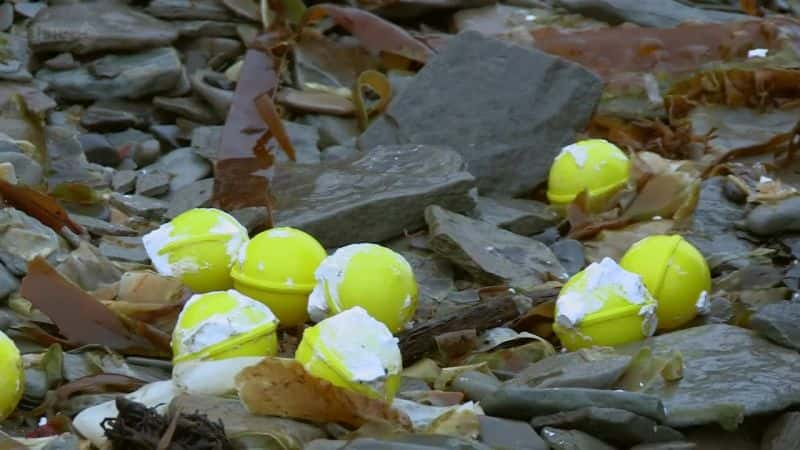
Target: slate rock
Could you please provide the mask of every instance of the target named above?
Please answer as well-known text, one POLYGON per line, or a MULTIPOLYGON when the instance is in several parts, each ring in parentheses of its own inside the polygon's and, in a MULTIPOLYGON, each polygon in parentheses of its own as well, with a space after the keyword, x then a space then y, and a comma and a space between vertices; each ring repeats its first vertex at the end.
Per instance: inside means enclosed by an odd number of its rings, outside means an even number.
POLYGON ((165 215, 166 219, 172 219, 184 212, 194 208, 202 208, 211 207, 212 203, 214 184, 214 179, 204 179, 192 183, 170 194, 169 199, 169 207, 165 215))
POLYGON ((50 88, 61 99, 73 101, 83 101, 120 98, 133 99, 141 98, 171 90, 179 83, 182 73, 182 67, 177 51, 169 46, 130 54, 110 55, 104 56, 88 64, 72 70, 54 71, 45 68, 36 73, 37 78, 48 83, 50 88))
POLYGON ((5 300, 9 295, 18 290, 20 285, 19 281, 15 275, 8 270, 4 264, 0 264, 0 301, 5 300))
POLYGON ((385 243, 388 247, 402 255, 410 264, 415 275, 419 290, 419 296, 415 320, 423 321, 434 318, 440 312, 447 300, 448 295, 457 290, 454 281, 454 272, 452 264, 447 260, 428 250, 417 248, 411 242, 412 238, 404 238, 385 243))
POLYGON ((791 349, 800 350, 800 303, 790 302, 782 302, 762 306, 755 314, 750 317, 749 327, 758 332, 765 337, 778 344, 791 349))
POLYGON ((81 183, 93 188, 101 189, 110 186, 111 169, 106 168, 89 162, 78 139, 77 131, 72 128, 57 126, 46 126, 45 131, 45 143, 47 147, 47 164, 49 173, 47 179, 48 188, 52 189, 62 183, 81 183))
POLYGON ((113 236, 132 236, 137 235, 136 231, 126 226, 119 224, 113 224, 104 220, 94 217, 71 213, 69 216, 72 220, 85 229, 89 234, 96 236, 104 236, 108 235, 113 236))
POLYGON ((137 195, 125 195, 117 193, 111 193, 109 200, 110 204, 126 214, 131 215, 138 216, 150 219, 160 219, 167 210, 169 205, 166 202, 159 200, 137 195))
POLYGON ((665 412, 664 405, 658 397, 641 393, 623 391, 579 388, 533 388, 522 386, 514 386, 506 385, 497 390, 494 395, 484 400, 482 406, 485 412, 490 415, 519 420, 530 420, 534 417, 594 406, 626 410, 661 422, 665 419, 665 412))
POLYGON ((495 376, 475 371, 467 371, 456 376, 451 385, 454 391, 463 392, 468 400, 475 401, 481 401, 485 398, 493 394, 502 384, 495 376))
POLYGON ((38 256, 46 257, 51 263, 56 262, 64 256, 64 250, 60 238, 51 228, 44 225, 36 219, 20 211, 10 207, 0 209, 0 260, 11 273, 18 276, 27 274, 27 263, 38 256))
POLYGON ((660 378, 645 392, 660 397, 667 409, 666 424, 672 427, 683 427, 716 423, 730 428, 734 427, 741 417, 776 412, 800 402, 800 353, 772 343, 755 332, 740 327, 721 324, 715 324, 691 328, 654 337, 619 349, 626 354, 634 354, 643 346, 651 347, 655 355, 665 356, 674 351, 682 352, 684 367, 681 381, 664 383, 660 378))
POLYGON ((85 54, 99 51, 138 50, 167 45, 177 38, 177 32, 171 25, 131 8, 120 2, 100 1, 96 2, 62 4, 50 6, 37 15, 29 27, 28 35, 31 48, 36 52, 70 52, 78 54, 85 54))
POLYGON ((779 418, 769 425, 762 438, 761 450, 800 450, 800 412, 787 412, 780 416, 779 418))
POLYGON ((81 125, 86 128, 91 130, 103 132, 120 131, 130 128, 142 127, 146 126, 150 119, 151 109, 149 103, 146 104, 121 100, 102 100, 94 103, 85 110, 81 117, 81 125))
POLYGON ((548 450, 549 446, 542 439, 529 424, 519 421, 515 421, 480 415, 478 419, 480 426, 480 431, 481 441, 493 449, 502 450, 548 450))
POLYGON ((359 136, 360 132, 356 119, 348 118, 319 114, 321 115, 308 115, 304 116, 300 119, 302 123, 314 126, 318 129, 319 135, 319 148, 323 150, 331 146, 342 145, 352 141, 359 136))
POLYGON ((190 139, 190 133, 182 129, 177 125, 161 124, 159 125, 152 125, 149 130, 161 143, 162 148, 170 149, 174 149, 189 143, 190 139))
POLYGON ((53 70, 67 70, 77 68, 80 64, 75 59, 71 53, 65 52, 66 53, 61 53, 54 57, 49 59, 44 62, 44 67, 53 70))
POLYGON ((415 145, 381 146, 358 158, 327 166, 295 164, 278 166, 271 185, 276 197, 275 223, 284 226, 294 226, 312 234, 329 248, 357 242, 379 242, 402 235, 404 231, 416 230, 424 226, 424 209, 429 205, 438 204, 456 211, 468 211, 475 207, 469 192, 474 186, 474 178, 464 170, 464 162, 458 154, 444 147, 415 145))
POLYGON ((0 31, 6 31, 12 27, 14 20, 14 5, 9 2, 5 2, 0 5, 0 31))
POLYGON ((694 443, 681 441, 676 441, 674 442, 655 443, 647 444, 642 444, 631 447, 631 450, 693 450, 697 448, 697 447, 694 443))
POLYGON ((212 170, 211 166, 208 161, 196 154, 191 147, 185 147, 174 150, 160 158, 161 159, 146 168, 152 170, 158 170, 167 173, 172 177, 170 183, 170 190, 175 192, 189 185, 210 175, 212 170))
POLYGON ((22 153, 8 152, 0 152, 0 162, 5 163, 11 163, 14 167, 15 173, 19 183, 25 185, 32 186, 39 185, 43 179, 43 170, 41 166, 38 162, 27 155, 22 153))
POLYGON ((444 49, 430 60, 401 93, 393 99, 384 115, 374 121, 359 140, 359 147, 366 152, 378 144, 409 144, 450 145, 463 156, 482 193, 520 194, 529 190, 546 180, 551 162, 563 146, 573 141, 577 132, 583 130, 593 111, 602 91, 602 83, 596 75, 566 60, 537 51, 494 39, 469 31, 452 38, 444 49))
POLYGON ((303 450, 328 450, 345 448, 349 450, 492 450, 487 446, 477 441, 454 436, 431 434, 399 434, 393 437, 387 437, 383 439, 367 438, 362 437, 347 441, 317 440, 310 442, 303 450))
POLYGON ((762 204, 753 209, 747 216, 744 226, 749 232, 758 236, 772 236, 782 233, 795 232, 800 231, 800 196, 794 196, 779 201, 774 204, 762 204))
POLYGON ((611 389, 625 372, 631 362, 631 357, 626 355, 620 355, 595 349, 584 349, 576 352, 557 354, 539 361, 532 364, 506 383, 511 386, 518 385, 525 385, 531 387, 546 388, 573 387, 599 389, 611 389))
POLYGON ((33 18, 37 16, 39 12, 48 6, 42 2, 17 2, 15 5, 15 10, 20 14, 28 18, 33 18))
POLYGON ((34 78, 28 69, 31 57, 27 40, 24 36, 8 33, 0 33, 0 41, 3 41, 4 57, 0 62, 0 80, 5 80, 15 82, 28 82, 34 78))
POLYGON ((240 22, 230 21, 196 20, 177 20, 171 22, 177 29, 179 36, 184 38, 209 37, 218 37, 233 38, 238 37, 237 27, 242 24, 240 22))
POLYGON ((218 0, 153 0, 147 7, 145 11, 153 16, 164 19, 177 19, 200 20, 204 19, 215 20, 230 20, 236 18, 234 14, 218 0))
POLYGON ((481 221, 492 224, 520 235, 528 236, 539 233, 556 224, 558 220, 558 214, 545 204, 530 200, 503 198, 495 198, 479 196, 477 203, 477 216, 481 221))
POLYGON ((212 107, 198 97, 189 96, 191 97, 180 97, 176 98, 170 97, 155 97, 153 102, 155 106, 163 110, 197 123, 202 124, 218 124, 224 122, 216 114, 212 107))
POLYGON ((644 27, 667 28, 675 27, 684 22, 697 22, 720 23, 746 20, 745 15, 692 7, 673 0, 559 0, 559 5, 570 11, 588 17, 604 21, 613 25, 618 25, 625 22, 633 23, 644 27))
POLYGON ((151 197, 158 197, 168 192, 170 188, 170 175, 160 171, 154 170, 142 170, 137 177, 136 184, 136 194, 151 197))
POLYGON ((555 428, 545 427, 541 432, 541 436, 549 445, 551 450, 615 450, 615 448, 586 433, 576 430, 562 430, 555 428))
POLYGON ((90 243, 83 241, 77 249, 73 250, 70 254, 57 268, 60 273, 84 290, 91 291, 95 290, 102 286, 118 282, 124 273, 102 254, 100 250, 90 243))
POLYGON ((438 206, 430 206, 424 214, 429 227, 431 249, 463 269, 478 281, 490 284, 509 283, 512 287, 529 288, 553 278, 565 278, 566 274, 564 269, 548 247, 537 241, 496 227, 444 209, 438 206))
POLYGON ((583 244, 573 239, 561 239, 549 246, 565 269, 566 273, 571 276, 582 270, 586 263, 586 259, 583 244))
POLYGON ((265 207, 247 207, 231 211, 230 213, 241 225, 247 229, 249 234, 253 235, 255 232, 263 230, 266 226, 269 218, 269 210, 265 207))
POLYGON ((208 155, 206 159, 216 160, 216 156, 219 152, 223 126, 209 126, 207 127, 197 127, 192 131, 191 140, 191 147, 193 148, 202 155, 208 155))
MULTIPOLYGON (((290 140, 296 151, 297 162, 300 163, 312 164, 320 162, 320 151, 318 147, 319 135, 316 127, 288 121, 283 122, 290 140)), ((277 161, 286 163, 289 159, 285 152, 279 151, 277 154, 277 161)))
POLYGON ((327 162, 342 161, 356 156, 360 152, 356 146, 355 140, 351 142, 341 145, 329 146, 322 151, 320 156, 321 160, 327 162))
POLYGON ((142 242, 141 238, 137 236, 133 237, 108 236, 101 239, 99 246, 100 253, 105 257, 110 259, 143 264, 149 263, 150 261, 142 242))
POLYGON ((642 443, 678 441, 685 437, 676 430, 665 426, 659 425, 653 420, 624 410, 598 407, 588 407, 575 410, 562 412, 550 415, 536 417, 531 420, 531 424, 534 428, 553 427, 561 429, 580 430, 611 444, 626 447, 642 443))
POLYGON ((82 147, 88 161, 105 166, 113 167, 119 164, 121 160, 120 154, 111 144, 106 137, 100 134, 89 133, 80 135, 78 139, 82 147))
POLYGON ((124 194, 130 193, 134 189, 138 175, 138 173, 132 170, 121 170, 115 172, 112 176, 112 189, 117 192, 124 194))
POLYGON ((146 139, 146 140, 136 143, 132 152, 132 157, 138 166, 146 166, 152 164, 158 160, 162 153, 161 150, 161 146, 158 140, 154 139, 146 139))

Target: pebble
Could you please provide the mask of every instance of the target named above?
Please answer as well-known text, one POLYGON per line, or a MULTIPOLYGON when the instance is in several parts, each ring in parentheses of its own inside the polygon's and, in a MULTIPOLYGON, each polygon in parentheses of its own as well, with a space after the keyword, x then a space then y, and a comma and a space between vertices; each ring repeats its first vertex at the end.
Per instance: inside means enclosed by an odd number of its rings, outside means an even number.
POLYGON ((505 449, 526 450, 548 450, 549 446, 545 442, 534 430, 531 425, 525 422, 504 419, 481 415, 478 419, 480 426, 480 431, 481 441, 488 446, 494 449, 499 448, 505 449))
POLYGON ((138 174, 136 171, 130 170, 118 170, 112 176, 112 189, 117 192, 123 194, 131 193, 135 187, 138 174))
MULTIPOLYGON (((205 179, 194 182, 175 191, 170 193, 168 198, 169 208, 164 216, 168 219, 172 219, 184 212, 194 208, 200 208, 211 207, 213 195, 214 179, 205 179)), ((167 182, 167 190, 169 185, 167 182)))
POLYGON ((173 149, 181 146, 187 140, 184 132, 176 125, 154 125, 148 130, 154 134, 162 144, 162 149, 165 145, 169 149, 173 149))
POLYGON ((118 193, 112 193, 109 199, 111 205, 123 212, 130 215, 134 215, 149 219, 160 220, 169 207, 167 203, 163 201, 138 195, 125 195, 118 193))
POLYGON ((139 174, 136 180, 136 194, 151 197, 159 197, 169 192, 170 184, 170 176, 163 172, 152 170, 142 170, 139 174))
POLYGON ((156 162, 161 155, 161 146, 158 140, 154 139, 149 139, 138 142, 134 147, 132 153, 132 157, 135 162, 140 167, 148 166, 156 162))
POLYGON ((108 235, 113 236, 131 236, 138 235, 136 231, 124 225, 111 223, 107 221, 99 219, 95 217, 87 216, 79 214, 71 213, 69 215, 72 220, 87 230, 91 234, 100 237, 108 235))
POLYGON ((262 230, 266 227, 269 216, 269 210, 265 207, 248 207, 231 211, 231 215, 243 226, 247 229, 249 234, 262 230))
POLYGON ((541 429, 541 436, 549 445, 551 450, 616 450, 615 448, 586 433, 576 430, 564 430, 548 427, 541 429))
POLYGON ((90 133, 80 135, 78 138, 88 161, 94 163, 110 167, 115 167, 120 163, 121 159, 119 152, 112 145, 106 137, 100 134, 90 133))
POLYGON ((76 61, 71 53, 65 52, 66 53, 61 53, 54 57, 49 59, 44 62, 44 66, 52 70, 68 70, 73 69, 79 67, 79 63, 76 61))
POLYGON ((15 185, 19 183, 16 174, 13 164, 8 162, 0 163, 0 179, 1 179, 15 185))
POLYGON ((99 250, 102 255, 110 259, 145 264, 151 262, 145 250, 140 237, 130 237, 108 236, 102 238, 99 246, 99 250))
POLYGON ((119 281, 122 275, 122 271, 104 256, 98 248, 88 242, 84 241, 56 268, 60 273, 83 289, 89 291, 95 290, 102 286, 106 286, 119 281))
POLYGON ((39 255, 53 262, 63 257, 64 253, 61 239, 51 228, 44 225, 36 219, 16 209, 10 207, 0 208, 0 260, 11 273, 20 276, 27 273, 27 263, 39 255))
POLYGON ((800 351, 800 303, 790 302, 782 302, 778 303, 765 305, 758 309, 756 313, 751 316, 750 321, 750 327, 772 341, 782 346, 800 351))
POLYGON ((162 157, 148 168, 162 171, 171 175, 170 190, 177 191, 189 185, 210 175, 212 168, 208 161, 196 154, 191 147, 184 147, 172 151, 162 157))
POLYGON ((5 300, 9 295, 18 290, 19 286, 19 281, 16 276, 7 269, 4 264, 0 263, 0 301, 5 300))
POLYGON ((93 131, 104 132, 122 131, 126 129, 138 127, 143 127, 148 123, 150 114, 151 107, 148 103, 134 102, 122 100, 102 100, 94 103, 85 110, 81 117, 80 122, 82 126, 93 131))
POLYGON ((586 264, 586 259, 583 244, 577 240, 569 239, 561 239, 549 246, 565 269, 566 273, 570 276, 574 275, 583 269, 586 264))
POLYGON ((795 232, 800 231, 800 196, 793 196, 773 204, 762 204, 753 209, 747 216, 744 223, 745 228, 751 233, 758 236, 772 236, 784 233, 795 232))
POLYGON ((180 97, 176 98, 170 97, 155 97, 153 102, 156 107, 192 121, 202 124, 217 124, 222 122, 217 116, 213 109, 205 102, 196 97, 180 97))
POLYGON ((530 200, 503 198, 495 198, 479 196, 477 203, 476 216, 482 221, 524 236, 528 236, 539 233, 556 224, 558 220, 558 214, 546 204, 530 200))
POLYGON ((14 18, 14 7, 10 2, 5 2, 0 5, 0 31, 4 32, 11 28, 13 24, 14 18))

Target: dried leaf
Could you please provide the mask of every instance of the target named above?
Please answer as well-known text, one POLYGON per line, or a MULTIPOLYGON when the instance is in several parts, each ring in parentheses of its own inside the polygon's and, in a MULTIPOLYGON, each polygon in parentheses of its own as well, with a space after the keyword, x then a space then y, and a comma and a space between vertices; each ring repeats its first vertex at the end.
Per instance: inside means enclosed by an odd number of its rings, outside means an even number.
MULTIPOLYGON (((162 338, 151 342, 126 327, 121 319, 97 300, 65 279, 42 257, 37 257, 28 264, 28 274, 22 281, 21 294, 37 308, 46 314, 56 325, 66 338, 78 345, 99 344, 126 354, 132 354, 146 356, 171 356, 168 338, 165 346, 162 338)), ((153 328, 148 325, 137 321, 132 321, 139 326, 137 332, 153 328)))
POLYGON ((383 52, 402 56, 410 60, 424 63, 433 53, 429 47, 413 37, 404 29, 373 14, 357 8, 344 7, 328 4, 319 4, 308 8, 301 22, 304 25, 321 20, 326 17, 331 17, 335 22, 361 41, 362 45, 372 52, 376 53, 383 52))
POLYGON ((466 355, 478 346, 477 333, 474 328, 469 330, 463 330, 444 333, 434 337, 438 349, 445 362, 449 362, 466 355))
POLYGON ((436 362, 429 358, 423 358, 412 365, 403 369, 402 375, 405 377, 420 379, 431 385, 435 382, 442 370, 436 362))
POLYGON ((267 126, 270 133, 276 140, 283 150, 292 161, 296 161, 296 152, 290 140, 287 132, 272 100, 270 92, 265 92, 255 99, 256 110, 261 118, 267 126))
POLYGON ((686 204, 696 200, 700 187, 700 180, 696 177, 684 172, 672 172, 655 175, 646 183, 633 202, 622 214, 621 220, 636 221, 648 220, 671 219, 686 204))
POLYGON ((355 107, 357 119, 361 130, 365 130, 369 124, 370 119, 374 116, 383 112, 391 100, 392 94, 392 90, 390 82, 383 73, 373 70, 364 71, 358 78, 353 89, 353 103, 355 107), (369 105, 364 97, 364 88, 368 88, 379 97, 377 103, 369 105))
POLYGON ((60 234, 66 229, 80 235, 85 233, 84 229, 70 219, 66 211, 52 197, 28 187, 19 185, 12 184, 4 180, 0 179, 0 194, 6 203, 18 209, 35 218, 55 231, 60 234))
POLYGON ((661 220, 659 221, 652 221, 635 223, 618 230, 604 230, 597 234, 592 240, 584 241, 584 245, 586 250, 586 257, 589 262, 596 262, 605 257, 609 257, 618 261, 630 247, 631 245, 647 236, 659 234, 668 234, 674 229, 674 222, 670 220, 661 220))
POLYGON ((371 421, 396 423, 410 430, 411 425, 408 417, 392 408, 384 401, 367 397, 361 394, 334 386, 325 380, 310 375, 299 362, 291 359, 275 358, 267 357, 259 364, 242 370, 236 378, 236 383, 239 396, 246 408, 253 414, 281 416, 320 422, 334 422, 352 426, 360 426, 371 421))
POLYGON ((758 4, 758 0, 740 0, 740 7, 747 15, 757 16, 761 15, 759 9, 758 4))
POLYGON ((52 344, 42 357, 41 366, 47 378, 47 386, 50 387, 56 386, 61 383, 63 376, 63 350, 59 344, 52 344))
POLYGON ((555 316, 555 300, 550 300, 535 306, 519 318, 512 323, 512 328, 518 331, 527 331, 539 336, 547 338, 553 336, 552 324, 555 316))

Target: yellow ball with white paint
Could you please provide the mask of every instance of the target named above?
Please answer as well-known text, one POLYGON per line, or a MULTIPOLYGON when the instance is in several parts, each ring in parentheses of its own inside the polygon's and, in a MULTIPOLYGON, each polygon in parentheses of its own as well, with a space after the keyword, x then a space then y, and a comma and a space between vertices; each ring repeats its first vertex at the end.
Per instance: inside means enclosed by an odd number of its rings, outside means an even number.
POLYGON ((607 200, 621 189, 629 182, 631 162, 625 153, 615 145, 603 139, 591 139, 578 142, 564 147, 556 157, 549 171, 547 196, 550 203, 554 206, 561 208, 565 207, 569 204, 583 191, 588 191, 590 207, 594 210, 602 208, 607 200))
POLYGON ((278 346, 276 331, 279 321, 266 305, 233 290, 200 294, 192 296, 179 315, 172 337, 173 363, 179 363, 192 360, 217 360, 249 356, 272 356, 277 354, 278 346))
POLYGON ((554 331, 566 349, 571 351, 594 346, 615 346, 637 341, 652 335, 657 327, 657 304, 638 275, 625 270, 610 258, 605 258, 601 261, 590 265, 584 270, 573 276, 563 287, 556 302, 554 331))
POLYGON ((363 308, 354 307, 324 320, 312 327, 305 329, 294 358, 301 363, 310 374, 328 381, 337 386, 355 391, 370 397, 392 401, 400 383, 402 367, 402 357, 398 341, 384 324, 374 319, 363 308))
POLYGON ((218 209, 197 208, 185 212, 143 237, 144 247, 155 269, 162 275, 178 278, 195 292, 201 293, 229 289, 233 284, 229 273, 241 246, 247 242, 248 236, 247 230, 228 214, 218 209))
POLYGON ((644 238, 633 245, 622 258, 620 265, 627 270, 640 275, 649 290, 659 303, 658 316, 660 330, 672 330, 684 325, 709 308, 708 297, 711 287, 710 271, 704 257, 694 246, 678 235, 655 235, 644 238))
POLYGON ((24 374, 22 360, 20 352, 13 341, 0 330, 0 423, 9 416, 16 408, 23 394, 24 388, 24 374))
POLYGON ((382 322, 394 333, 400 332, 413 317, 416 310, 418 299, 418 286, 411 266, 403 256, 385 247, 374 244, 353 244, 341 248, 322 262, 315 274, 317 283, 309 301, 309 312, 313 320, 320 320, 327 315, 333 315, 357 306, 365 309, 369 315, 382 322))
POLYGON ((269 229, 257 235, 242 248, 239 256, 231 271, 235 289, 267 305, 281 321, 281 326, 288 327, 299 325, 308 320, 307 310, 308 298, 315 285, 314 273, 327 254, 321 244, 312 236, 300 230, 287 227, 269 229))

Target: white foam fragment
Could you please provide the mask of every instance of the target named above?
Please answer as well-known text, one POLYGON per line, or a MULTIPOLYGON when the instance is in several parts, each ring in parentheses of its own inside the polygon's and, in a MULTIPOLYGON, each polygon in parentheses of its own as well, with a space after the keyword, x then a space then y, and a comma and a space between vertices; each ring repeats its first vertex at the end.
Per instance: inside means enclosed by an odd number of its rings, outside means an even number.
POLYGON ((158 273, 165 276, 176 276, 171 265, 167 254, 162 254, 159 252, 175 238, 171 236, 173 229, 172 223, 166 223, 142 237, 143 245, 147 254, 150 259, 152 264, 158 273))
POLYGON ((293 235, 289 229, 283 228, 274 228, 267 231, 267 236, 274 238, 288 238, 293 236, 293 235))
POLYGON ((557 158, 560 158, 567 154, 571 155, 576 164, 579 168, 583 168, 588 158, 588 150, 584 144, 580 143, 575 143, 570 145, 563 147, 557 158))
POLYGON ((333 254, 324 259, 315 272, 315 278, 317 282, 317 287, 322 286, 322 291, 317 293, 325 297, 324 293, 327 292, 338 311, 342 310, 339 294, 339 286, 344 279, 345 273, 350 261, 355 255, 373 248, 374 244, 353 244, 340 248, 333 254))
POLYGON ((768 183, 775 181, 772 178, 765 176, 762 175, 759 180, 760 185, 761 184, 768 183))
POLYGON ((319 283, 314 288, 309 296, 307 311, 311 321, 316 323, 325 319, 328 315, 329 310, 326 296, 325 295, 325 283, 319 283))
POLYGON ((766 57, 768 53, 768 49, 762 48, 758 48, 756 49, 752 49, 748 51, 747 57, 750 58, 761 58, 766 57))
MULTIPOLYGON (((191 353, 197 352, 228 339, 248 332, 255 328, 273 322, 277 322, 277 318, 267 306, 234 290, 225 291, 238 302, 235 308, 223 314, 216 314, 205 320, 192 329, 182 331, 178 333, 182 352, 191 353), (253 323, 253 317, 257 315, 262 316, 261 320, 253 323)), ((178 319, 179 324, 185 311, 187 311, 194 302, 201 301, 207 294, 193 295, 185 306, 178 319)))
POLYGON ((604 306, 609 294, 614 293, 625 299, 632 304, 643 304, 651 298, 640 277, 636 274, 624 270, 613 260, 606 257, 600 262, 589 265, 585 270, 582 284, 570 287, 568 291, 559 296, 556 307, 559 315, 556 319, 560 325, 571 328, 577 326, 584 317, 599 310, 604 306))
POLYGON ((658 318, 656 313, 657 309, 657 303, 650 303, 646 304, 640 308, 639 315, 643 317, 642 328, 642 332, 644 336, 652 336, 655 332, 657 328, 658 322, 658 318))
MULTIPOLYGON (((384 324, 373 318, 361 307, 354 307, 322 321, 315 326, 319 327, 319 343, 334 349, 341 362, 349 370, 353 381, 376 385, 381 385, 388 375, 398 374, 402 369, 402 358, 399 347, 399 342, 384 324)), ((315 352, 315 356, 321 359, 325 359, 323 354, 315 352)))
POLYGON ((237 257, 241 248, 248 238, 247 230, 234 218, 226 213, 219 211, 220 214, 218 222, 208 231, 213 234, 221 234, 231 236, 226 245, 226 253, 232 262, 237 257))
POLYGON ((711 303, 707 291, 702 291, 698 298, 695 306, 698 314, 703 315, 708 315, 711 311, 711 303))

